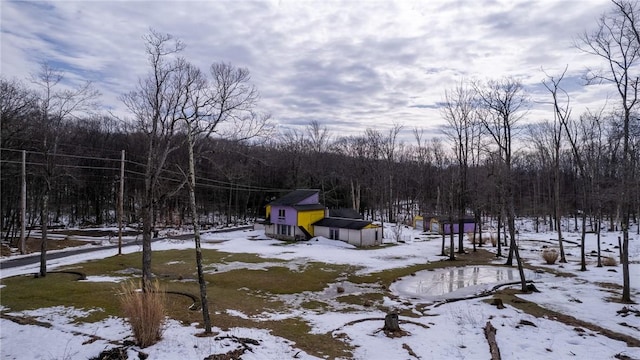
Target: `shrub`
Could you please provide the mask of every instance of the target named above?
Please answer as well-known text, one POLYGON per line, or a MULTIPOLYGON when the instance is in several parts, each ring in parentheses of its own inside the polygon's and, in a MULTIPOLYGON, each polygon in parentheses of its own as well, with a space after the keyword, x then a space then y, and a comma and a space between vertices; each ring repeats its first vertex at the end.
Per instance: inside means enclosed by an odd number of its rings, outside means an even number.
POLYGON ((543 259, 547 262, 546 263, 551 265, 555 263, 557 260, 559 255, 557 251, 554 249, 545 249, 542 254, 543 259))
POLYGON ((148 292, 142 292, 138 287, 136 282, 132 281, 122 284, 122 294, 120 300, 121 306, 125 316, 130 324, 138 346, 144 348, 154 344, 161 338, 163 325, 165 318, 165 296, 157 281, 150 285, 148 292))
POLYGON ((603 256, 602 261, 603 266, 617 266, 617 262, 615 258, 613 257, 604 257, 603 256))
POLYGON ((472 244, 477 244, 479 243, 481 245, 485 244, 485 243, 487 239, 487 235, 485 234, 484 233, 481 237, 481 234, 476 234, 473 232, 469 232, 468 231, 467 236, 469 240, 472 244))

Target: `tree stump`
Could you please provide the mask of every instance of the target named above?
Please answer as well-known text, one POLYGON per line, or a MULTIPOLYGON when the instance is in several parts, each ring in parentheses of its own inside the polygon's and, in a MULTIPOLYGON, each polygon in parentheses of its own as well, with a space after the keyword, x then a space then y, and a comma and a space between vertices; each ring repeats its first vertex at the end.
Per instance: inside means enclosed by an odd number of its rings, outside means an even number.
POLYGON ((398 314, 394 313, 390 313, 385 316, 385 324, 383 328, 384 331, 389 332, 395 332, 400 331, 398 314))
POLYGON ((497 309, 504 309, 505 307, 501 298, 494 298, 491 304, 497 307, 497 309))
POLYGON ((485 336, 489 344, 491 356, 491 360, 501 360, 500 350, 497 344, 495 337, 497 330, 488 320, 484 329, 485 336))

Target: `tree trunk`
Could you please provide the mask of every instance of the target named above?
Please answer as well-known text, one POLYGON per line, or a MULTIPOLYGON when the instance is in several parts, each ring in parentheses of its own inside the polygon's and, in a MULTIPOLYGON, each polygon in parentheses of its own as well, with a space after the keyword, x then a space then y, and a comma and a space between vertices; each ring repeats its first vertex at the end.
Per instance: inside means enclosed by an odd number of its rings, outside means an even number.
POLYGON ((49 194, 48 185, 45 185, 45 191, 42 198, 41 219, 41 239, 40 264, 39 277, 46 277, 47 267, 46 261, 47 247, 48 218, 49 194))
MULTIPOLYGON (((458 252, 459 254, 463 254, 465 253, 464 248, 464 231, 463 233, 464 225, 464 221, 463 216, 461 211, 459 222, 458 225, 459 227, 458 232, 459 230, 458 237, 458 252)), ((453 223, 452 226, 453 228, 453 223)))
POLYGON ((148 290, 151 283, 152 274, 151 270, 152 252, 151 247, 153 214, 154 208, 152 202, 154 201, 149 197, 152 195, 146 195, 146 198, 141 210, 142 214, 143 227, 142 252, 142 289, 144 293, 148 290))
POLYGON ((519 251, 515 235, 515 208, 512 199, 509 207, 508 218, 510 237, 510 254, 512 251, 516 260, 517 266, 519 272, 521 283, 521 288, 522 292, 528 292, 523 266, 522 260, 519 254, 519 251))
POLYGON ((455 249, 454 251, 455 245, 453 227, 453 222, 450 217, 450 242, 449 260, 453 261, 454 259, 455 261, 455 249))
MULTIPOLYGON (((556 160, 555 169, 555 180, 554 189, 555 197, 554 195, 555 205, 555 220, 558 225, 561 221, 561 208, 560 189, 559 168, 559 164, 556 160)), ((563 243, 563 238, 562 233, 561 226, 557 226, 558 241, 559 245, 560 259, 560 263, 565 263, 567 262, 564 250, 563 243)), ((560 156, 557 153, 556 156, 560 156)))
POLYGON ((189 164, 188 177, 188 187, 190 206, 192 214, 195 244, 198 279, 200 293, 201 307, 204 327, 207 334, 212 333, 211 324, 208 306, 206 279, 205 281, 202 260, 202 254, 200 234, 199 223, 196 204, 195 189, 194 140, 191 129, 189 127, 188 132, 189 164))
POLYGON ((585 248, 586 228, 586 211, 583 211, 582 215, 581 236, 581 271, 585 271, 587 270, 586 265, 586 252, 585 248))
POLYGON ((601 252, 601 230, 602 216, 602 212, 600 208, 599 210, 598 217, 596 225, 597 243, 597 267, 602 267, 601 252))
POLYGON ((497 240, 496 238, 497 246, 497 250, 496 257, 502 257, 502 240, 501 236, 502 218, 502 212, 498 212, 497 227, 497 240))

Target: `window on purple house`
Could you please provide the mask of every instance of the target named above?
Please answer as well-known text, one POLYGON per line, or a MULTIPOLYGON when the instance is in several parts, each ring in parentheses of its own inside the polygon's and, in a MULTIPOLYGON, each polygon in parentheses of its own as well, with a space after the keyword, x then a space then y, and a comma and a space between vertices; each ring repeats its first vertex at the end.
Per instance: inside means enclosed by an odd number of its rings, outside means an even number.
POLYGON ((287 225, 277 224, 277 233, 280 235, 291 236, 292 234, 292 230, 290 225, 287 225))
POLYGON ((285 209, 279 209, 278 211, 278 215, 279 219, 284 219, 285 217, 285 209))

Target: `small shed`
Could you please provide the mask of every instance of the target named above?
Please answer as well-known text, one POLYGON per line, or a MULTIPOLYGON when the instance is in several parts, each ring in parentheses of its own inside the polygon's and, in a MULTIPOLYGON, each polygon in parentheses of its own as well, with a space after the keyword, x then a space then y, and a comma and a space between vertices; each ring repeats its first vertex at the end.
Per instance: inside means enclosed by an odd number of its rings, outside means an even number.
MULTIPOLYGON (((429 221, 424 221, 424 231, 427 231, 443 235, 448 235, 452 233, 456 234, 460 233, 460 218, 454 217, 451 219, 446 216, 426 216, 428 217, 423 217, 429 221)), ((463 227, 461 232, 465 233, 474 232, 476 226, 475 219, 469 216, 462 218, 463 227)))
POLYGON ((380 244, 380 237, 379 226, 374 224, 370 221, 348 218, 337 218, 327 217, 318 221, 313 224, 315 236, 322 236, 331 239, 344 241, 355 246, 362 247, 375 246, 380 244))
POLYGON ((421 230, 424 231, 424 217, 419 215, 417 215, 414 217, 413 224, 413 228, 417 230, 421 230))

